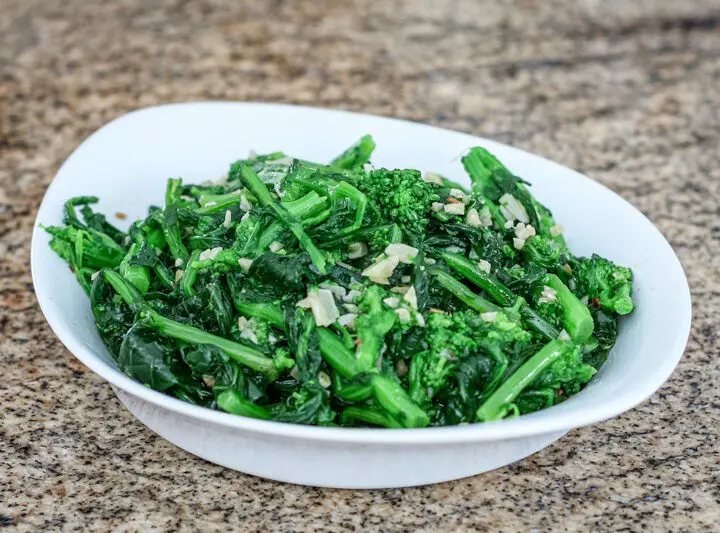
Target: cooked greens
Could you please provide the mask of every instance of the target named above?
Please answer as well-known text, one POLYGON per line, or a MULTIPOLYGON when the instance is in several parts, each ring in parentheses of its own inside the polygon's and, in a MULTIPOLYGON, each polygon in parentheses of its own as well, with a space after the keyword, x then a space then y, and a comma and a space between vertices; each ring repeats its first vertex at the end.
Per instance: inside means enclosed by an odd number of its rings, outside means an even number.
POLYGON ((89 297, 98 331, 122 371, 144 385, 189 402, 247 417, 302 424, 410 428, 493 421, 549 407, 580 391, 604 362, 617 337, 617 320, 633 310, 631 270, 601 257, 574 257, 550 211, 533 197, 527 184, 482 147, 471 148, 461 160, 473 186, 468 189, 442 176, 410 169, 375 168, 369 163, 376 143, 367 135, 327 165, 294 158, 278 152, 236 161, 221 181, 196 185, 169 178, 163 207, 150 207, 147 218, 135 222, 124 233, 91 208, 99 199, 89 196, 72 198, 66 203, 62 227, 48 227, 52 249, 67 262, 89 297))

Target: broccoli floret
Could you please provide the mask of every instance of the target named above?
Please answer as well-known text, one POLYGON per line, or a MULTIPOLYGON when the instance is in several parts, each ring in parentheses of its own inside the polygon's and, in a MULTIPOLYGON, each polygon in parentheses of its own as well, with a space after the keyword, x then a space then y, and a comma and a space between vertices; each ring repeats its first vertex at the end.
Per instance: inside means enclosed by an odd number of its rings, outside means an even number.
POLYGON ((590 258, 582 258, 577 260, 573 266, 573 272, 578 284, 578 289, 582 295, 587 296, 592 304, 597 305, 620 315, 629 314, 634 308, 632 297, 633 272, 628 268, 617 265, 594 253, 590 258))
POLYGON ((554 362, 545 370, 538 377, 531 387, 534 389, 539 389, 550 388, 555 390, 562 389, 566 395, 576 394, 592 377, 596 373, 596 369, 589 365, 584 363, 582 349, 581 345, 575 345, 570 349, 566 350, 562 356, 554 362))
POLYGON ((410 242, 416 242, 422 239, 425 234, 428 218, 432 202, 436 197, 431 187, 423 181, 418 170, 398 170, 378 169, 359 176, 356 183, 356 187, 367 195, 370 204, 377 208, 381 217, 386 218, 388 223, 396 223, 408 237, 410 242))
POLYGON ((427 349, 414 357, 412 364, 415 368, 411 369, 411 380, 416 380, 415 387, 417 394, 413 399, 422 404, 426 395, 431 398, 439 391, 447 386, 449 377, 455 373, 461 361, 475 354, 505 349, 511 350, 516 345, 530 342, 532 335, 502 312, 479 314, 473 311, 464 311, 451 314, 433 313, 427 319, 425 343, 427 349))

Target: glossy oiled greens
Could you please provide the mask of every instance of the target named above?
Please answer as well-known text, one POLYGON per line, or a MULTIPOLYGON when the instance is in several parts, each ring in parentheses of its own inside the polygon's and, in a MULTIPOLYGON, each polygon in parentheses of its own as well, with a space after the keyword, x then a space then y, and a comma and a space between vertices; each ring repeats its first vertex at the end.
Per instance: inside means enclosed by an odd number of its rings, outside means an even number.
POLYGON ((601 257, 579 258, 572 255, 550 210, 534 199, 526 183, 483 148, 473 148, 461 159, 473 185, 469 190, 442 176, 411 169, 374 168, 369 162, 376 144, 367 135, 327 165, 298 159, 279 152, 236 161, 224 179, 215 183, 192 184, 169 178, 163 207, 150 207, 148 216, 121 232, 92 210, 97 197, 74 197, 67 202, 62 227, 48 227, 52 247, 68 264, 89 297, 99 333, 123 372, 145 385, 180 399, 242 416, 302 424, 407 428, 491 421, 549 407, 578 392, 602 365, 616 340, 618 318, 633 311, 632 272, 601 257))

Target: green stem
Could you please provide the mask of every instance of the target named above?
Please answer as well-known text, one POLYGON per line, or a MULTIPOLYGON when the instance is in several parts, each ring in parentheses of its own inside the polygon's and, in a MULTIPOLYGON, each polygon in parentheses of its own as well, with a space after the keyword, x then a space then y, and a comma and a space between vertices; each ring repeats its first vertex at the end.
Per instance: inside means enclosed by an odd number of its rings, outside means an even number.
POLYGON ((545 280, 546 285, 555 290, 557 294, 558 302, 563 306, 563 325, 566 330, 572 339, 579 343, 583 343, 589 339, 593 332, 594 328, 594 323, 590 311, 570 290, 560 279, 556 274, 548 274, 545 280))
POLYGON ((493 276, 479 269, 477 265, 462 255, 445 251, 438 254, 450 268, 483 290, 499 304, 503 306, 509 306, 513 304, 517 298, 512 291, 493 276))
POLYGON ((322 356, 330 366, 343 377, 347 379, 352 379, 360 373, 360 369, 353 353, 345 347, 341 340, 336 337, 330 330, 322 327, 317 327, 319 346, 322 356))
POLYGON ((305 233, 299 220, 289 212, 279 203, 275 201, 270 192, 255 172, 248 165, 241 165, 240 172, 243 180, 262 206, 266 206, 270 208, 278 219, 289 228, 298 240, 301 247, 307 251, 311 258, 315 266, 322 275, 327 274, 326 260, 323 254, 315 245, 310 237, 305 233))
POLYGON ((340 419, 340 423, 345 426, 351 425, 352 421, 356 420, 377 426, 394 429, 400 429, 404 427, 389 415, 372 408, 366 407, 360 407, 352 406, 344 409, 341 414, 340 419))
POLYGON ((572 348, 570 343, 553 339, 520 367, 491 395, 485 400, 476 413, 477 420, 482 422, 501 419, 508 413, 510 406, 517 396, 546 368, 572 348))
POLYGON ((429 271, 435 278, 442 287, 472 308, 483 313, 488 312, 498 312, 503 311, 503 309, 484 298, 476 294, 461 282, 445 272, 435 268, 429 269, 429 271))
POLYGON ((373 394, 378 404, 394 418, 400 421, 403 426, 407 428, 416 428, 428 426, 429 418, 427 414, 411 400, 406 391, 397 383, 379 374, 374 374, 371 378, 371 385, 373 389, 373 394))
POLYGON ((272 303, 268 303, 260 302, 260 303, 235 300, 233 302, 236 309, 242 314, 246 316, 259 318, 267 321, 281 329, 285 329, 285 322, 282 310, 279 305, 272 303))
POLYGON ((220 393, 217 397, 216 401, 218 407, 222 410, 232 414, 259 419, 268 420, 272 418, 271 413, 263 407, 255 404, 243 398, 241 394, 235 390, 229 389, 220 393))
POLYGON ((247 346, 212 334, 195 327, 182 324, 162 316, 150 309, 145 309, 140 313, 146 324, 165 336, 181 340, 191 344, 206 344, 214 346, 221 350, 234 360, 252 369, 270 376, 274 378, 278 374, 273 361, 261 352, 247 346))
POLYGON ((197 277, 198 267, 197 269, 196 263, 199 259, 200 254, 200 250, 194 250, 191 255, 186 264, 185 263, 184 273, 182 277, 182 287, 183 293, 187 296, 191 296, 195 294, 193 287, 197 277))

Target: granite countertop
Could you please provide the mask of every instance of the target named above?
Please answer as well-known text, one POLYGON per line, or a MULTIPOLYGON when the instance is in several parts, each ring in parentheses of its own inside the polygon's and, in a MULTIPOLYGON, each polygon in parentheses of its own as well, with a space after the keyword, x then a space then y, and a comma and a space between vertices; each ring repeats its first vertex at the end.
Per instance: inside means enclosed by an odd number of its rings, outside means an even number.
POLYGON ((0 373, 0 525, 23 530, 166 530, 333 530, 624 531, 629 530, 718 531, 720 520, 719 410, 720 216, 720 6, 717 1, 519 0, 515 4, 466 0, 281 2, 115 0, 111 2, 3 0, 0 21, 0 373), (106 122, 133 109, 159 103, 210 99, 291 102, 401 117, 486 136, 555 159, 607 185, 645 212, 669 239, 686 269, 694 299, 694 322, 686 355, 666 385, 640 407, 608 422, 573 431, 551 447, 512 466, 468 479, 413 490, 337 491, 290 486, 244 475, 197 459, 151 433, 125 411, 106 384, 76 360, 53 335, 37 307, 30 278, 28 245, 36 209, 57 167, 86 136, 106 122))

